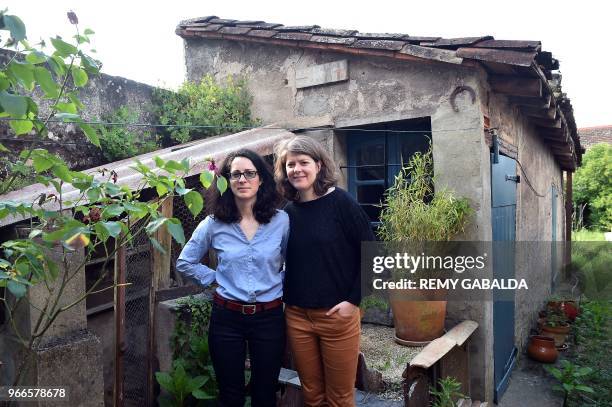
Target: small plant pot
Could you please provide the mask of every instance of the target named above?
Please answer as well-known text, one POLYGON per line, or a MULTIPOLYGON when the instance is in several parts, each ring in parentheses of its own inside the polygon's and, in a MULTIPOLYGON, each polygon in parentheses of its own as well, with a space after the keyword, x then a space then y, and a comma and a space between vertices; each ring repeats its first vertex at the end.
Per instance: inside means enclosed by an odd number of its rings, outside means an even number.
POLYGON ((562 346, 565 342, 570 330, 570 324, 565 324, 563 325, 553 326, 555 327, 544 325, 541 330, 542 336, 546 336, 554 339, 556 347, 562 346))
POLYGON ((554 363, 557 359, 559 354, 556 348, 554 339, 546 336, 542 336, 536 335, 537 336, 532 336, 529 344, 527 349, 527 353, 530 358, 537 361, 544 363, 554 363))

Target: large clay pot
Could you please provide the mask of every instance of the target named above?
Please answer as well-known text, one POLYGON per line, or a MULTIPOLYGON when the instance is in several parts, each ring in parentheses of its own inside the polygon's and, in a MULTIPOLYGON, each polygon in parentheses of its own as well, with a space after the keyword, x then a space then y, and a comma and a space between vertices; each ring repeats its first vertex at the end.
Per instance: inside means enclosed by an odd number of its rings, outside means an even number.
POLYGON ((548 337, 553 338, 557 347, 561 347, 565 342, 566 338, 569 333, 570 329, 570 324, 565 324, 563 325, 553 326, 555 327, 544 325, 541 330, 541 334, 548 337))
MULTIPOLYGON (((393 318, 397 342, 403 345, 412 346, 422 346, 439 337, 444 333, 444 325, 446 314, 446 309, 447 301, 435 300, 437 301, 409 301, 398 296, 391 295, 389 301, 393 314, 393 318)), ((437 298, 443 297, 445 293, 442 294, 438 293, 437 298)))
POLYGON ((555 345, 554 339, 546 336, 532 336, 529 344, 527 349, 527 353, 529 357, 537 361, 545 363, 554 363, 558 357, 558 352, 555 345))

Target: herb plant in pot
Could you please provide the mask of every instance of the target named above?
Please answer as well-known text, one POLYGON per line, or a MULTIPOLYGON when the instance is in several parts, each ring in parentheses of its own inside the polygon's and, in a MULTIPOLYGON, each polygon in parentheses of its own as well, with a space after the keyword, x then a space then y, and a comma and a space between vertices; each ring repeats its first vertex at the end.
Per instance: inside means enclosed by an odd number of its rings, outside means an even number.
MULTIPOLYGON (((414 246, 428 242, 449 242, 463 230, 473 212, 466 198, 459 198, 447 189, 434 190, 433 163, 431 147, 427 153, 416 153, 402 169, 395 179, 394 185, 387 190, 380 218, 381 223, 377 233, 382 241, 401 246, 403 244, 414 246)), ((422 301, 408 300, 395 290, 388 295, 392 309, 397 342, 406 345, 421 346, 443 334, 447 300, 440 300, 440 293, 424 290, 411 295, 411 298, 420 297, 422 301)))
POLYGON ((553 338, 555 342, 555 346, 558 348, 562 348, 570 331, 570 327, 565 314, 561 309, 549 308, 547 317, 541 329, 543 336, 547 336, 553 338))

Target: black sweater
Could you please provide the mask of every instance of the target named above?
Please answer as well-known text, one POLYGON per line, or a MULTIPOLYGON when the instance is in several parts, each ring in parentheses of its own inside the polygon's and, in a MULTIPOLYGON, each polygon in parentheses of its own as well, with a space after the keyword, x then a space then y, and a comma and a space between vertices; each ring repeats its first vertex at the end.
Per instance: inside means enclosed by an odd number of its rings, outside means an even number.
POLYGON ((334 191, 315 200, 306 202, 291 202, 285 208, 290 220, 290 235, 287 252, 284 297, 286 304, 307 308, 329 308, 343 301, 348 301, 358 306, 361 298, 360 260, 361 242, 374 240, 368 217, 351 195, 337 187, 334 191))

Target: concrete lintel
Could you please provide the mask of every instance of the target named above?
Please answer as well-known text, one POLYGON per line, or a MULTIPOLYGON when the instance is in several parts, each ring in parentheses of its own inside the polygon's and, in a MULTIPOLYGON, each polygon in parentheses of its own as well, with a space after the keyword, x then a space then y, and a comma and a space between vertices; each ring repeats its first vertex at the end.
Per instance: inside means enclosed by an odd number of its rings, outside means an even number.
POLYGON ((403 112, 386 114, 363 117, 352 118, 340 118, 336 119, 335 127, 337 128, 352 127, 371 124, 413 119, 431 116, 435 113, 434 109, 422 108, 424 109, 415 109, 408 112, 403 112))

